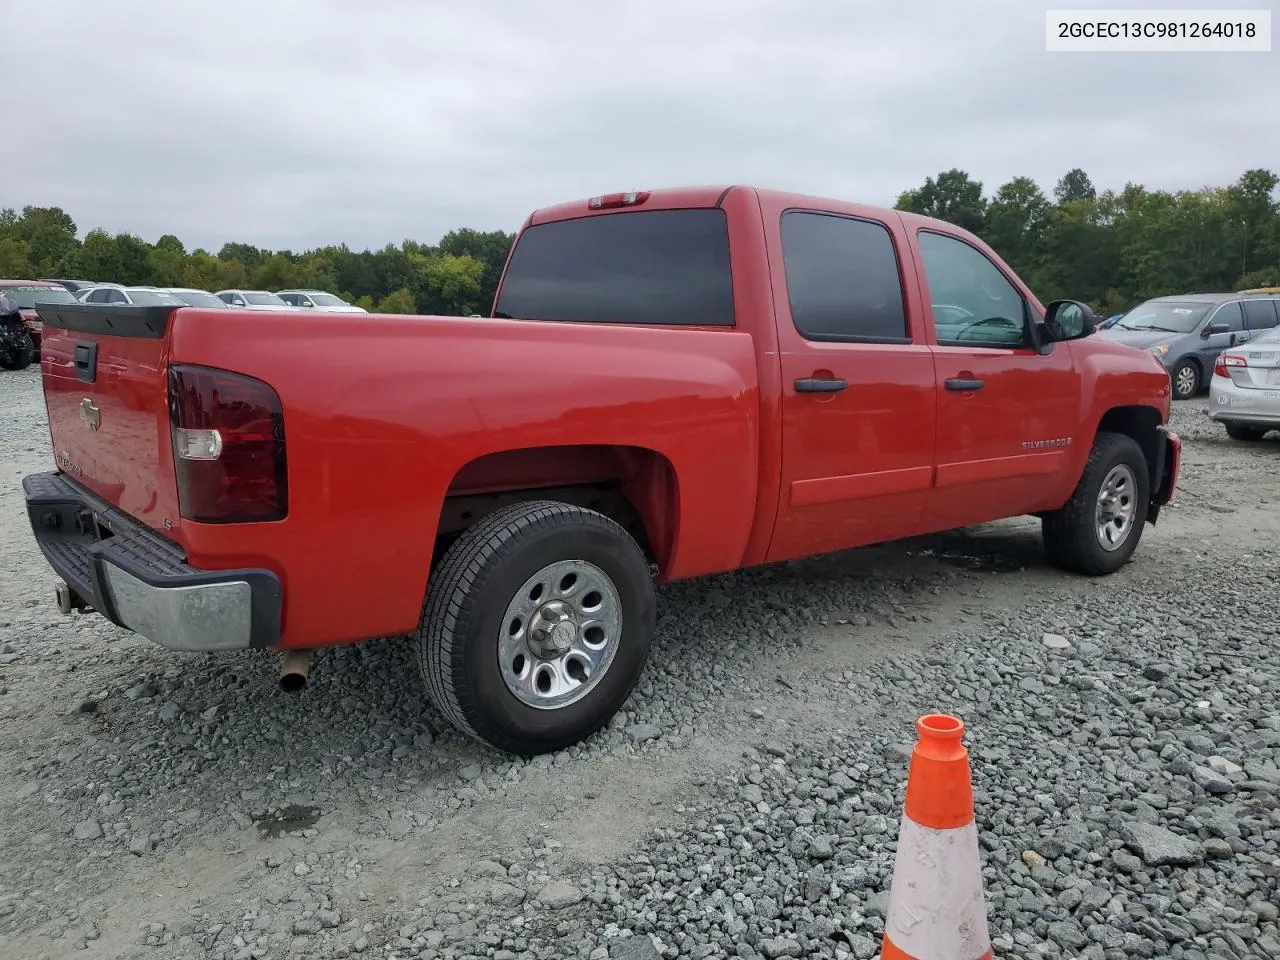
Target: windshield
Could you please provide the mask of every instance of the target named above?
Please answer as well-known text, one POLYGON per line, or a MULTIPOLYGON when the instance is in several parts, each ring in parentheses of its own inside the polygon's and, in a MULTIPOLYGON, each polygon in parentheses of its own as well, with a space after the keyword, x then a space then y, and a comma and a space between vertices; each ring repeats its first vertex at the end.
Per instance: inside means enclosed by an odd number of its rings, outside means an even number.
POLYGON ((348 304, 339 297, 326 293, 310 294, 311 301, 318 306, 347 306, 348 304))
POLYGON ((69 291, 62 287, 28 286, 6 286, 0 289, 16 301, 19 307, 23 309, 34 309, 36 303, 73 303, 77 302, 74 296, 69 291))
POLYGON ((182 301, 174 295, 165 291, 151 290, 127 290, 127 294, 134 305, 181 305, 182 301))
POLYGON ((276 295, 268 292, 248 292, 243 295, 245 300, 250 304, 258 305, 277 306, 289 306, 286 302, 276 295))
POLYGON ((1114 325, 1118 328, 1141 331, 1155 331, 1175 333, 1189 333, 1196 329, 1207 313, 1215 305, 1207 303, 1185 302, 1148 302, 1140 305, 1127 313, 1114 325))
POLYGON ((179 291, 172 294, 188 305, 202 307, 227 308, 227 304, 213 294, 201 291, 179 291))

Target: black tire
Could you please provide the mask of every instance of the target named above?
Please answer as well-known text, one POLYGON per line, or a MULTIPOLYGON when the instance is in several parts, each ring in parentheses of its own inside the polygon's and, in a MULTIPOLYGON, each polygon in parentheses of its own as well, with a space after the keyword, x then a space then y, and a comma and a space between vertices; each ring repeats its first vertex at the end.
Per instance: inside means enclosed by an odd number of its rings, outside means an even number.
POLYGON ((449 546, 433 575, 416 636, 419 665, 432 702, 457 729, 500 750, 525 757, 550 752, 581 741, 606 725, 628 699, 647 661, 655 620, 654 586, 648 563, 636 541, 620 526, 600 513, 556 501, 536 501, 512 505, 489 514, 463 533, 449 546), (511 692, 499 664, 499 641, 508 608, 525 582, 550 564, 583 560, 607 577, 620 602, 620 629, 612 661, 582 698, 551 710, 530 706, 511 692))
POLYGON ((1268 431, 1264 428, 1260 428, 1237 422, 1224 422, 1224 426, 1229 437, 1234 440, 1255 442, 1262 440, 1268 431))
POLYGON ((16 343, 12 351, 6 351, 0 352, 0 368, 13 371, 25 369, 32 363, 35 356, 35 346, 29 332, 23 329, 20 336, 15 334, 14 339, 16 343))
POLYGON ((1173 399, 1185 400, 1194 397, 1200 390, 1202 382, 1202 375, 1199 365, 1193 359, 1182 359, 1170 373, 1172 388, 1173 399))
POLYGON ((1071 499, 1062 508, 1042 516, 1042 533, 1047 556, 1054 565, 1071 572, 1092 576, 1112 574, 1126 564, 1138 546, 1146 521, 1150 484, 1147 461, 1138 443, 1127 435, 1108 432, 1099 432, 1071 499), (1125 465, 1132 475, 1133 514, 1123 537, 1114 549, 1104 549, 1098 530, 1098 506, 1103 485, 1113 470, 1125 465))

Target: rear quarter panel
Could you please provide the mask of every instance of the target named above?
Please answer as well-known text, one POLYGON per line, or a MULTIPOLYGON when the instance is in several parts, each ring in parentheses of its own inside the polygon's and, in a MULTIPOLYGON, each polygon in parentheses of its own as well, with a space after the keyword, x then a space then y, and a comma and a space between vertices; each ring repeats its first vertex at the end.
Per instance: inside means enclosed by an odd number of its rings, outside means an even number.
POLYGON ((408 632, 417 625, 443 498, 463 466, 486 454, 541 446, 597 444, 637 446, 663 454, 675 469, 677 492, 675 549, 666 572, 670 578, 730 569, 740 564, 752 528, 759 461, 759 393, 751 335, 731 329, 654 328, 462 318, 263 313, 185 310, 175 318, 170 359, 224 368, 264 379, 278 391, 284 410, 289 466, 289 516, 278 523, 226 526, 182 523, 192 564, 211 569, 261 563, 283 577, 285 597, 283 646, 315 646, 408 632))

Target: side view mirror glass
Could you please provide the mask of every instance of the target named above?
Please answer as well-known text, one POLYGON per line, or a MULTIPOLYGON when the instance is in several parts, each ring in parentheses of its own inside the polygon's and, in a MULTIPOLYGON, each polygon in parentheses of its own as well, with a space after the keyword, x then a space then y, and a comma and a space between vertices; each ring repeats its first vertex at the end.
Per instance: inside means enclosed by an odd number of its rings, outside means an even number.
POLYGON ((1208 325, 1205 329, 1204 336, 1208 336, 1228 333, 1230 329, 1226 322, 1215 322, 1208 325))
POLYGON ((1065 341, 1080 338, 1093 332, 1100 320, 1086 304, 1072 300, 1057 300, 1049 303, 1046 307, 1044 327, 1052 341, 1065 341))

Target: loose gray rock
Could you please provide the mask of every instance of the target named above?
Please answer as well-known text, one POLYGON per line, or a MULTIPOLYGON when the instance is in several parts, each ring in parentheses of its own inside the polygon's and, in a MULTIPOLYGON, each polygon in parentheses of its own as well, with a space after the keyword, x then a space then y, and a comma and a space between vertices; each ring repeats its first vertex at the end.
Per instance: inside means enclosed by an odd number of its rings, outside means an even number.
POLYGON ((638 935, 615 942, 605 954, 613 960, 661 960, 662 956, 654 945, 652 939, 646 935, 638 935))
POLYGON ((1211 794, 1220 795, 1228 794, 1235 791, 1235 785, 1224 776, 1205 766, 1196 766, 1192 772, 1192 777, 1195 783, 1211 794))
POLYGON ((569 883, 562 881, 554 881, 541 888, 536 895, 537 900, 550 909, 562 909, 576 904, 582 901, 585 895, 583 891, 569 883))
POLYGON ((99 823, 95 820, 86 820, 76 824, 73 833, 75 839, 82 841, 89 841, 98 839, 103 836, 103 831, 99 823))
POLYGON ((1140 822, 1127 822, 1120 827, 1120 834, 1127 844, 1141 859, 1142 863, 1148 866, 1161 866, 1170 865, 1191 866, 1204 860, 1205 852, 1201 844, 1193 839, 1175 834, 1168 830, 1154 825, 1140 822))
POLYGON ((654 724, 644 723, 639 724, 634 724, 627 729, 627 735, 634 742, 638 743, 646 741, 658 739, 662 734, 661 728, 654 724))

